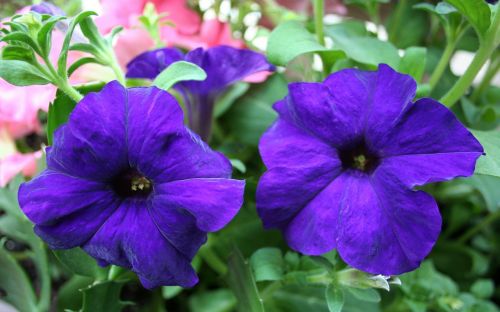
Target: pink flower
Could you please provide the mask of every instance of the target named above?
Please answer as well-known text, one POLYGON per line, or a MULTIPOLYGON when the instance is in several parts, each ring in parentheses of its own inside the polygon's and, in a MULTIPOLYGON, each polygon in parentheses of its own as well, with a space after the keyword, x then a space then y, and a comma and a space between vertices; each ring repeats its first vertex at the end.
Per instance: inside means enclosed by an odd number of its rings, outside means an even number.
POLYGON ((42 154, 42 151, 38 151, 33 153, 23 154, 16 151, 14 141, 10 136, 5 129, 0 129, 0 187, 6 186, 17 174, 21 173, 25 176, 32 176, 36 173, 37 159, 41 158, 42 154))
POLYGON ((33 132, 39 132, 42 128, 37 117, 39 110, 47 111, 49 104, 55 97, 55 88, 50 85, 22 87, 13 86, 1 79, 0 80, 0 130, 5 129, 10 136, 14 138, 19 138, 33 132))
MULTIPOLYGON (((164 26, 161 30, 161 39, 168 46, 176 46, 188 49, 193 49, 199 47, 207 48, 219 45, 226 45, 239 48, 244 46, 244 42, 233 38, 229 24, 213 19, 203 21, 197 13, 189 8, 185 0, 152 0, 159 14, 168 13, 166 19, 173 22, 175 26, 164 26)), ((120 65, 124 68, 127 63, 140 53, 155 47, 153 41, 147 32, 141 28, 138 18, 143 12, 148 0, 130 0, 124 6, 122 2, 111 0, 101 0, 103 12, 95 21, 102 32, 107 33, 114 27, 121 25, 126 28, 119 36, 115 46, 120 65)))

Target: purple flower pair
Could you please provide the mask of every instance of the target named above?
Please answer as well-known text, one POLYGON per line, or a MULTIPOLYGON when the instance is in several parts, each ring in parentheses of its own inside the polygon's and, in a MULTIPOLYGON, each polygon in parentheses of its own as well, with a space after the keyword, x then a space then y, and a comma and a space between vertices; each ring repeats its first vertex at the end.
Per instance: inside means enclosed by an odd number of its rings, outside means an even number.
POLYGON ((153 79, 172 63, 182 60, 196 64, 208 73, 205 81, 186 81, 178 83, 173 87, 182 95, 187 108, 190 128, 201 136, 207 142, 211 133, 212 116, 216 98, 230 85, 255 73, 274 70, 273 66, 269 64, 263 55, 247 49, 239 49, 227 46, 217 46, 206 50, 199 48, 191 51, 185 55, 175 48, 164 48, 152 51, 144 52, 131 61, 127 66, 127 78, 136 78, 153 79))
POLYGON ((20 206, 29 219, 35 223, 35 231, 52 249, 66 249, 80 246, 102 265, 114 264, 128 268, 137 273, 143 285, 148 288, 164 285, 178 285, 189 288, 199 281, 190 263, 199 248, 206 241, 207 233, 221 229, 236 215, 243 201, 244 181, 231 179, 232 164, 221 154, 213 151, 198 137, 184 126, 182 110, 173 96, 155 87, 126 89, 117 82, 110 82, 101 92, 88 94, 76 107, 67 123, 56 130, 53 147, 47 147, 47 169, 34 179, 22 185, 19 192, 20 206))
POLYGON ((331 75, 322 83, 293 83, 289 85, 289 95, 274 106, 279 115, 278 121, 262 136, 259 147, 262 158, 268 169, 259 182, 257 193, 257 209, 265 227, 281 229, 288 243, 293 249, 308 255, 320 255, 336 248, 343 260, 353 267, 373 274, 396 275, 415 269, 429 252, 437 239, 441 228, 441 217, 435 200, 424 191, 416 191, 413 187, 472 174, 478 157, 484 152, 481 145, 447 108, 428 97, 412 103, 417 83, 409 76, 397 73, 387 65, 380 65, 377 71, 343 70, 331 75))

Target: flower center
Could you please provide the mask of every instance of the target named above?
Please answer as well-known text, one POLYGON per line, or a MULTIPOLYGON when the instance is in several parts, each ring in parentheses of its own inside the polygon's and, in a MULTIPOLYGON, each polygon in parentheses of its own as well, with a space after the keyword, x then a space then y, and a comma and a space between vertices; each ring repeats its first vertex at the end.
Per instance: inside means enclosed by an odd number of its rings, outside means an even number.
POLYGON ((113 189, 115 193, 122 197, 143 196, 148 196, 152 189, 152 182, 148 178, 144 176, 135 169, 129 169, 120 174, 112 180, 111 184, 113 189))
POLYGON ((379 157, 369 149, 364 141, 362 141, 354 145, 340 150, 339 154, 342 165, 345 169, 353 169, 364 172, 371 172, 378 166, 379 162, 379 157))

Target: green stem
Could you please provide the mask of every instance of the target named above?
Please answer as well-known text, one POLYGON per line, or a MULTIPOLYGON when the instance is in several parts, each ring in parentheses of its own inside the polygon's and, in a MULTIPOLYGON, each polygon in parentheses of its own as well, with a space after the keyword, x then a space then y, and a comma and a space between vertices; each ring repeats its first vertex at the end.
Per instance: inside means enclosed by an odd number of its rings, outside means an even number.
POLYGON ((442 55, 438 63, 429 80, 430 90, 432 91, 435 87, 438 81, 439 81, 447 67, 455 49, 455 48, 457 41, 455 40, 448 40, 442 55))
POLYGON ((271 298, 274 293, 282 287, 282 282, 280 281, 274 281, 265 288, 264 289, 260 294, 261 299, 264 301, 265 301, 271 298))
POLYGON ((111 59, 110 64, 109 64, 115 75, 117 79, 121 84, 125 86, 126 84, 126 82, 124 74, 116 58, 116 56, 114 53, 114 51, 112 51, 112 55, 110 57, 111 59))
POLYGON ((314 12, 315 32, 319 43, 324 46, 325 45, 324 32, 323 18, 324 16, 324 0, 313 0, 314 12))
POLYGON ((500 24, 500 12, 497 11, 490 27, 480 42, 480 46, 471 63, 462 77, 460 77, 453 87, 440 100, 445 106, 452 107, 467 91, 471 85, 474 79, 484 64, 495 50, 500 40, 499 36, 500 24))
POLYGON ((40 291, 40 298, 37 305, 39 311, 49 311, 50 307, 51 295, 51 280, 48 267, 47 255, 45 246, 39 241, 38 252, 34 252, 39 256, 38 262, 39 264, 38 271, 40 275, 41 284, 40 291))
POLYGON ((60 77, 53 65, 48 57, 46 57, 43 59, 47 67, 48 73, 43 66, 38 66, 39 69, 46 73, 47 76, 51 77, 52 83, 56 86, 62 91, 76 102, 79 102, 83 97, 76 89, 71 86, 68 80, 68 76, 60 77))
POLYGON ((498 219, 500 219, 500 210, 493 213, 492 213, 486 217, 479 223, 462 235, 458 240, 459 243, 465 243, 475 235, 481 231, 485 228, 490 224, 498 219))
POLYGON ((389 30, 389 41, 393 43, 395 43, 397 39, 398 31, 400 29, 400 25, 402 21, 403 15, 407 5, 408 1, 406 0, 400 0, 397 5, 396 11, 395 11, 394 15, 394 19, 390 29, 389 30))
POLYGON ((211 248, 209 244, 207 244, 200 249, 199 254, 206 263, 215 271, 220 275, 223 276, 228 272, 228 270, 227 266, 211 248))
POLYGON ((492 79, 493 79, 500 69, 500 58, 498 54, 495 58, 495 56, 491 58, 491 61, 489 66, 484 77, 483 78, 479 86, 474 90, 472 94, 471 99, 474 102, 478 100, 480 95, 484 92, 489 85, 492 79))

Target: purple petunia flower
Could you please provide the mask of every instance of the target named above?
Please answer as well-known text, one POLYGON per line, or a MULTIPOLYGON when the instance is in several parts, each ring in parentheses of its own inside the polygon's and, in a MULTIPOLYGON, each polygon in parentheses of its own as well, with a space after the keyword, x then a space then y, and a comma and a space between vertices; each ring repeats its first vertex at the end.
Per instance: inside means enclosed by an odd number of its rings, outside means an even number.
POLYGON ((473 173, 476 160, 483 152, 481 145, 445 106, 429 98, 411 102, 415 95, 416 83, 410 76, 397 73, 386 65, 380 65, 377 71, 370 72, 353 69, 342 70, 329 76, 323 83, 293 83, 289 85, 289 95, 274 106, 280 117, 262 137, 259 147, 264 163, 268 169, 259 182, 257 193, 257 209, 265 227, 281 229, 290 247, 305 254, 317 256, 336 248, 343 260, 355 268, 374 274, 395 275, 415 269, 430 251, 438 237, 441 226, 441 218, 436 202, 426 192, 413 190, 415 186, 452 179, 458 176, 468 176, 473 173))
POLYGON ((72 113, 68 122, 56 130, 53 146, 47 149, 47 169, 34 179, 22 185, 19 192, 19 201, 22 210, 35 225, 35 232, 53 249, 65 249, 79 246, 103 265, 114 264, 128 268, 137 273, 143 285, 148 288, 164 285, 192 286, 199 281, 190 263, 198 249, 207 239, 206 233, 220 230, 236 215, 243 201, 244 181, 230 179, 232 169, 230 163, 222 154, 212 151, 202 140, 183 125, 183 113, 173 96, 155 87, 126 89, 117 82, 110 82, 102 91, 85 96, 72 113))
POLYGON ((66 16, 65 12, 62 9, 55 5, 51 3, 47 2, 41 2, 41 3, 31 6, 31 10, 40 14, 46 14, 54 16, 66 16))
POLYGON ((175 84, 175 88, 183 97, 187 107, 190 127, 206 141, 210 138, 212 119, 212 114, 216 98, 230 85, 248 76, 258 72, 275 70, 273 66, 267 62, 265 56, 247 49, 239 49, 227 46, 217 46, 206 50, 199 48, 184 55, 178 50, 173 48, 165 48, 143 53, 132 60, 127 66, 127 78, 140 78, 153 79, 172 63, 182 60, 193 63, 205 70, 207 77, 205 81, 186 81, 175 84))

